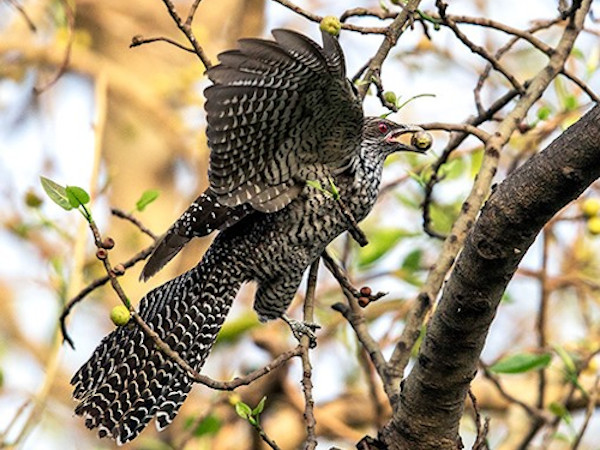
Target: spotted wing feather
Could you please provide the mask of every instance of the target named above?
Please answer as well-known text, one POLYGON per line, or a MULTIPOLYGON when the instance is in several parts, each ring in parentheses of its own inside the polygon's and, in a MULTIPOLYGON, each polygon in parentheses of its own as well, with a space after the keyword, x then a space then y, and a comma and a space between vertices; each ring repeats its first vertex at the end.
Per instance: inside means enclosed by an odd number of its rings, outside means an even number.
POLYGON ((206 89, 207 135, 211 150, 209 178, 211 187, 221 203, 231 206, 247 204, 262 212, 274 212, 286 206, 300 191, 304 176, 316 165, 327 165, 333 173, 347 166, 357 154, 363 118, 362 108, 350 82, 346 78, 343 53, 336 39, 327 33, 323 33, 323 48, 305 36, 289 30, 273 30, 275 41, 248 39, 239 41, 239 49, 219 54, 220 64, 207 71, 214 85, 206 89))

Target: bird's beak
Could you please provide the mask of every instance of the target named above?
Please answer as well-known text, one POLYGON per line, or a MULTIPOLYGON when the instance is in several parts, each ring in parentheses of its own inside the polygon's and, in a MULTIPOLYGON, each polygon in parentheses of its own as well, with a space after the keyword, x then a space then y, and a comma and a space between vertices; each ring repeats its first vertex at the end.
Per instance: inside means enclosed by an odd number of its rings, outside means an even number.
POLYGON ((425 133, 425 131, 420 127, 416 125, 405 125, 405 126, 392 130, 385 138, 386 142, 399 145, 398 151, 408 151, 420 153, 424 153, 431 147, 431 143, 420 143, 418 139, 415 139, 415 133, 425 133))

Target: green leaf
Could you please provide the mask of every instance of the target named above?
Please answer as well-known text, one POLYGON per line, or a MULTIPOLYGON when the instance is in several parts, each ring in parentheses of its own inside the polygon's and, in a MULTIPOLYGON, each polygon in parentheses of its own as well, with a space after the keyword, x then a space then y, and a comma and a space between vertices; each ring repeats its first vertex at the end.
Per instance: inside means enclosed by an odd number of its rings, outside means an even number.
POLYGON ((405 258, 402 264, 401 268, 413 272, 419 270, 421 267, 422 253, 422 249, 415 249, 408 254, 405 258))
POLYGON ((193 433, 194 436, 199 437, 205 435, 216 435, 221 428, 222 422, 217 416, 213 414, 209 414, 200 422, 194 430, 193 433))
POLYGON ((67 198, 70 204, 74 208, 78 208, 78 207, 86 204, 90 202, 90 197, 88 193, 82 188, 77 186, 66 186, 65 190, 67 198))
POLYGON ((324 190, 319 180, 307 180, 306 183, 307 185, 316 189, 322 191, 324 190))
POLYGON ((252 411, 252 415, 255 416, 259 416, 262 412, 264 409, 265 402, 266 400, 266 396, 263 396, 259 403, 258 404, 252 411))
POLYGON ((556 402, 552 402, 548 407, 551 413, 561 418, 568 414, 568 411, 564 405, 560 403, 556 402))
POLYGON ((363 267, 372 264, 383 256, 398 243, 400 239, 417 235, 417 233, 407 231, 407 230, 395 228, 381 228, 370 234, 369 239, 369 245, 360 249, 359 252, 358 263, 359 267, 363 267))
POLYGON ((449 233, 460 211, 460 204, 458 203, 447 205, 443 205, 433 202, 430 206, 430 215, 433 226, 433 229, 442 233, 449 233))
POLYGON ((547 367, 550 363, 553 356, 549 353, 540 354, 526 353, 520 353, 502 359, 490 367, 490 371, 497 373, 504 373, 511 374, 522 373, 534 370, 538 370, 547 367))
POLYGON ((235 409, 238 416, 246 420, 248 420, 252 415, 252 410, 248 405, 243 402, 239 402, 235 404, 235 409))
POLYGON ((338 200, 340 197, 340 195, 339 190, 335 184, 333 179, 330 177, 329 176, 330 187, 332 195, 334 200, 338 200))
POLYGON ((600 50, 598 46, 594 46, 591 50, 588 58, 586 62, 586 76, 589 77, 597 70, 600 60, 600 50))
POLYGON ((560 418, 568 424, 572 424, 572 417, 570 413, 563 404, 556 402, 552 402, 548 407, 550 411, 555 415, 560 418))
POLYGON ((545 120, 549 117, 551 113, 551 109, 547 106, 542 106, 542 107, 538 109, 537 114, 538 119, 541 120, 545 120))
POLYGON ((572 111, 578 108, 578 101, 576 96, 572 95, 568 95, 565 99, 565 109, 568 111, 572 111))
POLYGON ((418 174, 414 172, 410 171, 406 172, 408 173, 409 177, 416 181, 422 188, 425 188, 426 186, 426 182, 422 174, 418 174))
POLYGON ((216 345, 237 342, 240 338, 247 337, 247 332, 256 327, 259 323, 255 313, 248 313, 250 314, 245 314, 230 320, 226 321, 224 325, 219 332, 217 338, 216 345))
POLYGON ((67 211, 73 209, 71 205, 67 196, 65 188, 57 183, 47 178, 40 176, 40 180, 43 188, 46 193, 51 200, 59 206, 67 211))
POLYGON ((159 197, 161 191, 154 189, 150 189, 143 192, 140 198, 136 203, 136 210, 140 212, 144 211, 145 208, 159 197))
POLYGON ((471 178, 474 178, 479 172, 482 164, 484 152, 483 149, 476 151, 472 153, 471 158, 471 178))
POLYGON ((576 374, 577 372, 576 366, 571 356, 563 347, 557 345, 553 345, 554 349, 563 362, 563 363, 568 374, 576 374))
POLYGON ((573 57, 582 61, 585 61, 585 56, 584 54, 579 48, 573 47, 571 51, 571 54, 573 57))
POLYGON ((460 177, 463 173, 466 165, 462 158, 455 158, 443 165, 440 169, 440 174, 444 179, 449 180, 456 179, 460 177))
POLYGON ((572 439, 566 434, 561 432, 556 432, 551 435, 551 437, 552 439, 558 441, 569 443, 571 443, 572 439))

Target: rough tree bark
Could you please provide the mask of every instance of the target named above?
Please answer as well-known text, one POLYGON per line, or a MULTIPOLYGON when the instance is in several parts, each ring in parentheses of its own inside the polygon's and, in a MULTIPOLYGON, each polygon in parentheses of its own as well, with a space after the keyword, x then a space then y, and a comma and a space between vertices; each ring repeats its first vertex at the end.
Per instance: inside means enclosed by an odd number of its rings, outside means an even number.
POLYGON ((486 337, 504 291, 524 255, 544 225, 562 208, 582 193, 600 174, 600 104, 596 106, 541 152, 535 155, 503 181, 495 190, 487 202, 467 239, 465 246, 446 285, 437 309, 430 322, 414 368, 404 382, 402 392, 392 419, 380 432, 380 443, 390 449, 458 449, 463 447, 459 432, 459 423, 470 384, 477 371, 477 365, 486 337))

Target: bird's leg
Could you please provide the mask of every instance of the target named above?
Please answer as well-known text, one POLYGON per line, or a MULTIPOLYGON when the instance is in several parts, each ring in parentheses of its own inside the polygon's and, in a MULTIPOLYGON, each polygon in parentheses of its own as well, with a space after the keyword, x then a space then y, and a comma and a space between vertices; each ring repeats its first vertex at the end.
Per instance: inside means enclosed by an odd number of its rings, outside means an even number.
POLYGON ((317 343, 316 340, 316 336, 314 332, 318 329, 321 328, 319 324, 314 323, 299 321, 290 317, 284 314, 280 317, 287 323, 297 340, 300 341, 303 336, 307 336, 309 339, 309 348, 315 348, 317 343))

